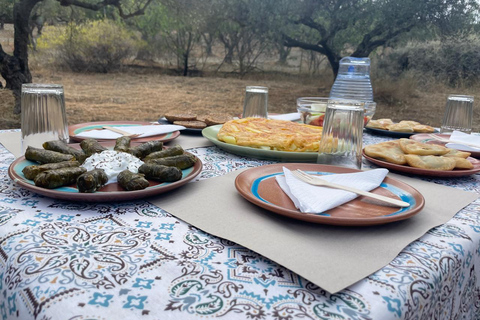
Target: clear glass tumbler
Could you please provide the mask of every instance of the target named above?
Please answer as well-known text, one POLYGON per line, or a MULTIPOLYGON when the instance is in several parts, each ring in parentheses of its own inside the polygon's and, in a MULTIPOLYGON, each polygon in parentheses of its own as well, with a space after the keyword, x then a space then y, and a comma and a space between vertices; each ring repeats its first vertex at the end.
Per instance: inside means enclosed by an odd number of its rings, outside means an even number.
POLYGON ((62 85, 52 84, 22 84, 21 101, 21 130, 22 152, 23 154, 28 146, 41 148, 44 142, 54 140, 61 140, 67 143, 69 138, 65 107, 64 94, 64 90, 62 85))
POLYGON ((350 168, 361 169, 362 159, 362 146, 365 106, 365 102, 352 100, 343 100, 341 101, 329 102, 326 111, 322 135, 320 142, 317 163, 341 166, 350 168))
POLYGON ((259 86, 246 86, 246 92, 242 117, 244 118, 249 117, 268 118, 267 108, 268 110, 268 88, 259 86))
POLYGON ((444 115, 440 130, 440 133, 451 133, 456 130, 466 133, 471 133, 472 129, 473 107, 474 97, 467 95, 449 95, 447 101, 444 115))

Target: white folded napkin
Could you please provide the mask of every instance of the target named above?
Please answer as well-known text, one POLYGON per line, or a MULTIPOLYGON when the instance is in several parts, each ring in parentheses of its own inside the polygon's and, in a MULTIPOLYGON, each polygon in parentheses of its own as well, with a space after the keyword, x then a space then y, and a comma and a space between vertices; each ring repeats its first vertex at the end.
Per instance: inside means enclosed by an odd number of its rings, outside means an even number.
MULTIPOLYGON (((118 126, 117 128, 132 134, 142 134, 136 138, 148 137, 168 133, 185 129, 185 126, 173 125, 139 125, 137 126, 118 126)), ((123 135, 107 129, 102 129, 100 130, 96 130, 84 131, 74 136, 79 137, 86 138, 103 139, 116 139, 123 135)))
POLYGON ((291 121, 295 121, 300 119, 300 114, 297 112, 293 113, 284 114, 274 115, 268 115, 268 118, 271 119, 282 120, 291 121))
POLYGON ((479 147, 478 148, 461 144, 462 143, 447 143, 445 146, 448 148, 465 150, 466 151, 472 151, 476 152, 480 151, 480 140, 480 136, 469 134, 464 133, 460 131, 453 131, 449 139, 454 141, 463 142, 469 144, 474 144, 479 145, 479 147))
MULTIPOLYGON (((358 195, 354 193, 342 190, 326 187, 316 186, 308 184, 300 180, 293 176, 290 170, 284 167, 284 175, 276 175, 277 182, 282 189, 291 199, 299 210, 304 213, 321 213, 355 199, 358 195)), ((324 180, 338 184, 352 187, 366 191, 370 191, 376 188, 381 184, 389 170, 383 169, 377 169, 355 173, 337 174, 333 174, 321 176, 324 180)))

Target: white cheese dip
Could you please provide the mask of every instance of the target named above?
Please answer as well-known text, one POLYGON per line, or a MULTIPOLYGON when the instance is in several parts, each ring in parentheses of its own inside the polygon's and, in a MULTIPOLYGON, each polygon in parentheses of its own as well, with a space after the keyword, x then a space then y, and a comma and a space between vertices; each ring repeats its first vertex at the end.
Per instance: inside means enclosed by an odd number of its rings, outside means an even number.
POLYGON ((111 150, 106 150, 100 153, 96 153, 87 158, 81 166, 85 168, 89 171, 95 169, 103 169, 108 177, 108 180, 107 184, 112 183, 117 181, 117 175, 122 171, 127 169, 135 173, 138 173, 138 169, 144 162, 132 155, 128 153, 111 150))

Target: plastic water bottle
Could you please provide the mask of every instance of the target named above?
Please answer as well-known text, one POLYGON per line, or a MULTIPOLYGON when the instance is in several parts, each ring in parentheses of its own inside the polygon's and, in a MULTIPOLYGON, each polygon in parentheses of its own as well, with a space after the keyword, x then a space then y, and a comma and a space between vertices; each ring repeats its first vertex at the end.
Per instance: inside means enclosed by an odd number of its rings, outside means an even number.
POLYGON ((370 79, 370 58, 365 58, 345 57, 340 60, 339 72, 330 92, 330 98, 349 99, 365 101, 373 101, 373 92, 370 79))

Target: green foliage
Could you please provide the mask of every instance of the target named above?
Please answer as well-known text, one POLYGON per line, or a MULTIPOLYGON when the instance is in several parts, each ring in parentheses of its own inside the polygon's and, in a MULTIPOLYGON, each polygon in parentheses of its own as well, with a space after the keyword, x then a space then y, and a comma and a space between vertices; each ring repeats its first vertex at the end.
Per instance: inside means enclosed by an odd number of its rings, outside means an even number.
POLYGON ((128 30, 122 25, 109 20, 102 20, 100 21, 92 21, 82 24, 69 24, 68 27, 50 27, 46 28, 42 36, 38 39, 37 46, 38 50, 55 50, 60 61, 74 71, 108 72, 120 68, 124 61, 133 57, 143 44, 134 33, 128 30))
POLYGON ((378 61, 378 69, 380 69, 390 76, 397 77, 406 72, 415 74, 420 83, 424 83, 432 79, 436 80, 451 86, 469 86, 477 83, 480 79, 480 37, 477 35, 471 35, 465 38, 459 37, 453 37, 439 41, 417 42, 413 41, 402 47, 396 49, 378 61))

